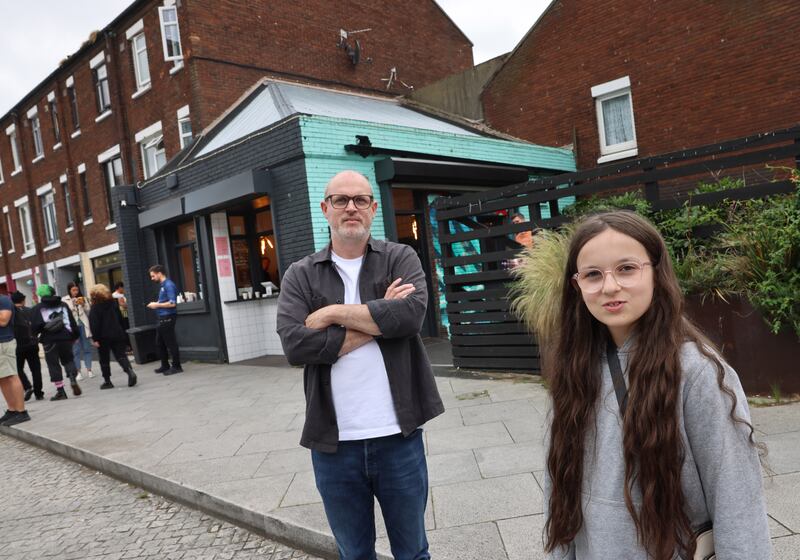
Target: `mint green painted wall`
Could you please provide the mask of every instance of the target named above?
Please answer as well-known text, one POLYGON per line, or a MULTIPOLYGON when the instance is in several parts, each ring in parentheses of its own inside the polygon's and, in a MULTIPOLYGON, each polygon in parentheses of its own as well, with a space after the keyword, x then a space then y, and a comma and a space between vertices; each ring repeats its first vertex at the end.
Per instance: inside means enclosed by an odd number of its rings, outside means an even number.
MULTIPOLYGON (((344 145, 356 143, 355 135, 368 135, 373 146, 444 156, 449 156, 505 164, 528 166, 567 172, 576 170, 573 154, 569 150, 553 148, 478 136, 470 136, 387 125, 317 116, 302 116, 300 122, 304 150, 312 219, 311 225, 315 246, 318 250, 328 243, 328 226, 319 209, 319 203, 323 197, 325 186, 332 176, 343 169, 352 169, 362 173, 373 183, 373 189, 377 191, 374 170, 374 163, 378 157, 363 157, 345 152, 344 145)), ((380 203, 378 214, 373 222, 372 233, 376 238, 385 238, 382 210, 380 203)))

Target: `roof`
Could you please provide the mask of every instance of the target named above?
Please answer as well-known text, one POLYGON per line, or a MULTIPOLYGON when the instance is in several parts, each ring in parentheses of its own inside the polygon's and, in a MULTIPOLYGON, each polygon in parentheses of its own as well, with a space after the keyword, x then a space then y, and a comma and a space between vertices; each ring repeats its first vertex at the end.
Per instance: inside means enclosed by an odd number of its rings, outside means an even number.
POLYGON ((320 116, 398 126, 470 136, 482 136, 479 131, 455 124, 408 107, 399 99, 378 97, 286 83, 269 81, 258 87, 237 106, 207 132, 203 145, 199 146, 194 157, 203 156, 294 115, 320 116))

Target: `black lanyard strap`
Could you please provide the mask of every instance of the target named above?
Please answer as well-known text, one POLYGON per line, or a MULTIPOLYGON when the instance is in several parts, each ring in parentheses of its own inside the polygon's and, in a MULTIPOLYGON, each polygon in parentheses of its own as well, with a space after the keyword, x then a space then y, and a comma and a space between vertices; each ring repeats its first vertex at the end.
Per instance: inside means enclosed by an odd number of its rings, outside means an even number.
POLYGON ((627 401, 627 388, 620 364, 616 348, 613 342, 609 342, 607 349, 607 358, 620 411, 622 417, 624 417, 627 401))

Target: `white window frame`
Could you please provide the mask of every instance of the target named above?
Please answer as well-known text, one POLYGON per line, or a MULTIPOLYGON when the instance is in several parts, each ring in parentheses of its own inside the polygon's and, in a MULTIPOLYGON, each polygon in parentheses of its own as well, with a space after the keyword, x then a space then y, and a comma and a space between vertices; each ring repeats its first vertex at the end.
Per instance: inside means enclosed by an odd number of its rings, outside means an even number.
POLYGON ((0 158, 0 185, 1 185, 6 181, 4 180, 3 167, 2 158, 0 158))
POLYGON ((629 75, 592 87, 591 91, 595 104, 598 126, 598 132, 601 156, 597 163, 603 163, 631 157, 638 155, 638 147, 636 133, 635 115, 633 110, 631 86, 629 75), (603 102, 627 95, 628 100, 633 136, 632 140, 611 145, 606 144, 606 133, 603 112, 603 102))
POLYGON ((5 216, 5 220, 9 235, 9 248, 7 252, 9 254, 15 253, 15 248, 14 244, 12 223, 8 206, 3 206, 3 212, 5 216))
POLYGON ((130 38, 131 48, 135 77, 137 86, 137 90, 134 95, 140 94, 151 87, 151 81, 152 79, 149 68, 149 61, 147 51, 146 38, 143 31, 130 38), (143 77, 143 67, 147 74, 146 80, 143 77), (137 48, 137 42, 141 40, 142 46, 137 48), (139 57, 143 54, 143 62, 139 57))
POLYGON ((104 183, 107 199, 107 209, 109 213, 107 229, 115 224, 113 212, 113 203, 112 189, 121 184, 124 180, 124 173, 122 167, 122 161, 120 154, 119 145, 107 151, 105 155, 98 156, 98 162, 101 164, 104 183), (118 168, 118 175, 115 168, 118 168), (116 180, 119 176, 119 182, 116 180))
POLYGON ((36 193, 39 199, 43 217, 43 224, 45 236, 46 248, 51 247, 60 243, 57 219, 55 193, 50 182, 37 189, 36 193))
POLYGON ((14 169, 10 176, 14 176, 22 170, 21 160, 17 143, 16 126, 13 124, 6 129, 6 133, 8 137, 11 148, 12 158, 14 165, 14 169))
POLYGON ((26 113, 31 126, 31 130, 34 147, 35 156, 32 162, 36 162, 44 157, 44 148, 41 130, 41 123, 38 114, 38 108, 35 106, 26 113))
POLYGON ((33 233, 31 221, 30 208, 27 195, 14 202, 20 221, 20 227, 22 236, 23 250, 22 259, 35 253, 35 240, 33 233))
POLYGON ((142 130, 135 134, 135 141, 140 147, 140 153, 142 164, 143 175, 145 180, 155 175, 163 166, 157 168, 158 156, 160 152, 164 152, 164 163, 166 163, 166 156, 165 149, 153 151, 150 161, 148 161, 148 150, 156 146, 159 142, 163 142, 162 125, 160 120, 152 125, 142 130))
POLYGON ((173 3, 158 8, 163 51, 165 61, 175 61, 176 63, 183 60, 182 48, 180 36, 179 21, 177 10, 177 6, 173 3), (169 53, 167 37, 167 28, 174 27, 177 38, 177 47, 178 53, 169 53), (174 22, 165 22, 164 14, 171 11, 175 16, 174 22))
POLYGON ((50 114, 51 122, 55 143, 52 150, 55 150, 61 147, 61 136, 62 132, 60 124, 58 121, 58 105, 55 96, 55 92, 51 91, 47 97, 47 108, 50 114))
POLYGON ((69 76, 65 81, 67 101, 70 107, 71 115, 71 123, 74 129, 70 136, 72 139, 80 135, 80 115, 78 110, 77 91, 74 82, 74 76, 69 76))
POLYGON ((67 222, 65 232, 73 231, 74 225, 74 217, 72 211, 72 204, 71 197, 68 186, 67 175, 64 174, 59 177, 59 184, 62 191, 62 197, 65 207, 65 215, 67 222))
POLYGON ((193 138, 193 134, 191 130, 191 122, 189 110, 189 106, 186 105, 177 110, 177 115, 178 129, 181 149, 184 149, 188 142, 193 138), (183 132, 183 123, 189 123, 189 127, 190 129, 188 135, 183 132))

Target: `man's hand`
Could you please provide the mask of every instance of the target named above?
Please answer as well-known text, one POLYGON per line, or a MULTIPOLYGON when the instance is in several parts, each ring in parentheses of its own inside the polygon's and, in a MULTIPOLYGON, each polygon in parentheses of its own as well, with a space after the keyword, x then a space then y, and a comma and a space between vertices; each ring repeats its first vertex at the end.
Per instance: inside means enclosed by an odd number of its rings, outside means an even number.
POLYGON ((151 309, 155 309, 159 307, 159 304, 156 302, 151 302, 147 304, 147 307, 151 309))
POLYGON ((93 346, 97 348, 101 347, 100 346, 99 342, 93 340, 92 343, 93 346))
POLYGON ((322 330, 334 323, 331 312, 334 305, 329 305, 309 314, 305 321, 305 326, 312 329, 322 330))
POLYGON ((384 296, 384 299, 403 299, 405 298, 415 291, 414 285, 410 283, 404 284, 399 284, 402 282, 402 278, 396 278, 388 287, 384 296))

